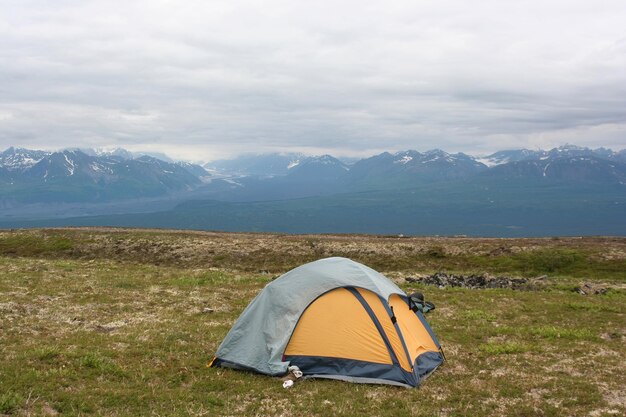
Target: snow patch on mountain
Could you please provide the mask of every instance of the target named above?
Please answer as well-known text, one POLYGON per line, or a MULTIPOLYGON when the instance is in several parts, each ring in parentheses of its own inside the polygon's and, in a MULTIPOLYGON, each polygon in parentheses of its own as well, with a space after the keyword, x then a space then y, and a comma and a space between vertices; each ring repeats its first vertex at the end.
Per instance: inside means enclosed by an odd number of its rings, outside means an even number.
POLYGON ((547 170, 550 165, 550 163, 547 163, 543 170, 543 177, 546 177, 547 175, 547 170))
POLYGON ((478 157, 480 158, 475 158, 475 161, 483 164, 487 166, 487 167, 491 167, 507 163, 509 162, 509 158, 504 158, 500 159, 488 157, 478 157))
POLYGON ((75 167, 75 165, 73 161, 69 159, 66 153, 63 154, 66 162, 66 166, 68 170, 68 172, 70 176, 74 175, 75 167))
POLYGON ((231 178, 223 178, 222 180, 230 184, 234 185, 238 187, 243 187, 243 183, 242 185, 241 183, 236 181, 235 179, 231 178))
POLYGON ((406 164, 414 159, 413 158, 413 157, 408 155, 404 155, 401 159, 395 160, 394 163, 399 164, 406 164))

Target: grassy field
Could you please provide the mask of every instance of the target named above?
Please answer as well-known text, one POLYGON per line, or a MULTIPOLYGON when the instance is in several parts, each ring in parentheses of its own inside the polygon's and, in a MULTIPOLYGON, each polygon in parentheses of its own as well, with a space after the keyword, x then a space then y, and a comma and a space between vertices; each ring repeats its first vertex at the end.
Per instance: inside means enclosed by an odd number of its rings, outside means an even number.
POLYGON ((249 234, 109 229, 60 229, 56 230, 0 231, 0 415, 93 415, 116 416, 216 415, 419 416, 605 416, 626 414, 626 238, 491 239, 249 234), (427 316, 444 349, 447 361, 417 390, 323 380, 305 380, 286 391, 278 379, 243 372, 205 367, 215 350, 247 303, 274 277, 302 263, 329 256, 346 256, 386 273, 406 291, 421 290, 438 308, 427 316), (405 278, 437 271, 489 274, 531 278, 548 274, 531 292, 503 289, 477 290, 423 286, 410 283, 405 278), (609 289, 605 295, 582 295, 574 290, 584 281, 609 289))

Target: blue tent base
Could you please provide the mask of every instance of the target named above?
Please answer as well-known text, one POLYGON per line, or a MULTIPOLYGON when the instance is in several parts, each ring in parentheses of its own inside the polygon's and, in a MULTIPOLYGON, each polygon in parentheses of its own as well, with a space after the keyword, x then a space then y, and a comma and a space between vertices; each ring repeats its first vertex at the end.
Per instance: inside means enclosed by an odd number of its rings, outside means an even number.
POLYGON ((349 359, 311 356, 286 356, 285 359, 292 365, 298 366, 306 378, 323 378, 340 380, 352 382, 395 385, 409 388, 416 387, 438 367, 444 360, 442 355, 438 352, 426 352, 416 359, 413 372, 407 372, 399 366, 394 364, 383 364, 349 359))
POLYGON ((371 384, 379 384, 397 386, 409 389, 411 388, 415 388, 415 386, 402 383, 390 380, 371 378, 358 377, 354 377, 343 375, 304 375, 303 378, 306 379, 312 378, 337 380, 354 383, 371 384))
POLYGON ((426 352, 417 357, 414 366, 414 372, 417 376, 420 384, 428 377, 445 361, 445 357, 443 355, 443 351, 438 352, 426 352))
MULTIPOLYGON (((440 366, 445 360, 441 353, 435 352, 426 352, 416 359, 413 372, 407 372, 397 365, 381 364, 348 359, 307 356, 289 356, 285 357, 291 364, 299 367, 303 372, 304 379, 315 378, 332 379, 356 383, 375 384, 382 384, 413 388, 418 386, 440 366)), ((278 377, 284 376, 286 373, 269 374, 250 367, 217 358, 211 362, 210 367, 221 367, 264 374, 269 376, 278 377)))

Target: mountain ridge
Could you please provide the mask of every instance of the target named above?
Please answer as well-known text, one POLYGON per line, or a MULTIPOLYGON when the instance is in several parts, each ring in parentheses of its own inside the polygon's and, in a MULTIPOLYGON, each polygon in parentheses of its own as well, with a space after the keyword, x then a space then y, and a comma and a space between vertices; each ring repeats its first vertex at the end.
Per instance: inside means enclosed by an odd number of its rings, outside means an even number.
POLYGON ((106 201, 137 197, 145 197, 165 194, 182 189, 190 190, 202 184, 201 169, 206 178, 210 174, 198 166, 180 163, 170 163, 145 155, 130 159, 120 155, 106 154, 100 156, 89 155, 78 149, 51 152, 31 150, 20 148, 9 148, 0 154, 0 196, 0 200, 13 201, 17 204, 33 202, 98 201, 106 201))
POLYGON ((542 233, 533 223, 533 219, 548 230, 572 233, 578 228, 588 233, 612 230, 624 209, 623 198, 626 194, 626 152, 600 148, 594 150, 569 145, 547 150, 505 150, 481 157, 435 149, 423 152, 412 150, 382 153, 348 164, 331 155, 310 156, 294 153, 251 155, 204 167, 181 161, 169 162, 151 156, 134 154, 121 149, 86 153, 78 149, 68 149, 55 152, 10 148, 0 153, 0 221, 7 225, 33 224, 29 220, 71 217, 67 224, 80 224, 90 218, 97 224, 111 220, 113 224, 133 225, 127 221, 158 227, 160 221, 168 227, 228 228, 223 230, 262 230, 296 232, 306 231, 331 232, 333 224, 338 230, 382 233, 386 230, 418 232, 423 229, 403 225, 414 217, 434 222, 431 231, 451 232, 455 228, 472 233, 491 230, 496 236, 513 232, 518 217, 527 233, 542 233), (548 217, 561 228, 548 229, 545 221, 548 217), (500 220, 497 227, 489 224, 488 217, 500 220), (473 222, 483 225, 473 229, 463 225, 473 222), (337 219, 342 219, 353 228, 343 228, 337 219), (599 212, 585 215, 592 207, 599 212), (567 218, 569 223, 560 223, 559 218, 567 218), (394 213, 393 206, 404 208, 394 213), (114 219, 105 215, 117 213, 114 219), (186 223, 185 218, 198 219, 186 223), (391 221, 387 217, 404 220, 391 221))

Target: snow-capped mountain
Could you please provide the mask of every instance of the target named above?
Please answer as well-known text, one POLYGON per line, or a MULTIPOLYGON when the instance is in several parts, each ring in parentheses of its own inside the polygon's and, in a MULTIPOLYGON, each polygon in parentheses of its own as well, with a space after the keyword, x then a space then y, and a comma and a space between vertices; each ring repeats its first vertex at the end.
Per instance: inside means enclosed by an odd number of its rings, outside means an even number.
POLYGON ((108 149, 104 148, 69 148, 65 150, 77 150, 82 152, 90 156, 105 157, 113 156, 122 158, 123 159, 133 159, 137 157, 144 155, 142 154, 137 155, 125 149, 121 148, 108 149))
POLYGON ((97 159, 89 156, 77 150, 66 150, 61 152, 54 152, 47 155, 31 167, 23 171, 22 177, 31 181, 41 180, 42 182, 55 181, 69 177, 80 178, 97 178, 102 175, 113 174, 112 170, 97 159))
POLYGON ((453 174, 453 176, 458 175, 463 176, 472 172, 477 172, 485 169, 485 165, 476 160, 472 157, 463 153, 451 154, 441 150, 435 149, 424 153, 422 158, 419 162, 422 166, 439 167, 449 167, 455 170, 459 174, 453 174))
POLYGON ((423 153, 413 150, 402 151, 392 154, 387 152, 368 158, 359 161, 350 168, 349 175, 351 181, 359 183, 365 183, 373 181, 379 184, 383 184, 388 181, 400 181, 404 182, 455 179, 467 177, 487 169, 487 167, 470 156, 462 153, 451 154, 438 149, 434 149, 423 153))
POLYGON ((476 160, 482 162, 492 168, 482 175, 504 179, 509 178, 539 178, 547 180, 578 182, 617 183, 626 184, 624 173, 626 169, 626 154, 624 150, 618 152, 605 148, 592 149, 573 145, 566 145, 548 150, 530 150, 526 149, 501 151, 476 160))
POLYGON ((626 162, 626 149, 615 153, 612 149, 602 148, 593 149, 572 145, 566 145, 548 150, 532 150, 526 149, 498 151, 490 155, 474 158, 479 162, 483 163, 489 167, 515 162, 533 160, 544 160, 568 157, 585 156, 595 157, 603 159, 626 162))
POLYGON ((314 180, 320 180, 339 179, 349 171, 349 167, 338 159, 328 155, 321 155, 323 156, 308 157, 291 164, 288 171, 287 176, 290 179, 301 179, 309 181, 314 180))
POLYGON ((190 190, 200 185, 203 178, 209 175, 201 166, 185 163, 169 163, 146 155, 132 160, 125 158, 119 154, 89 155, 77 149, 57 152, 34 151, 22 149, 10 148, 0 154, 0 199, 23 200, 30 202, 45 201, 102 201, 160 195, 185 190, 190 190))
POLYGON ((7 202, 95 202, 184 193, 193 199, 199 191, 208 198, 240 201, 282 199, 367 190, 384 190, 397 189, 435 182, 471 181, 488 178, 502 184, 514 178, 545 182, 589 183, 626 185, 626 152, 600 148, 595 150, 568 145, 548 150, 512 150, 502 151, 480 158, 461 153, 449 153, 439 149, 422 152, 409 150, 392 153, 386 152, 360 160, 350 166, 330 155, 306 156, 297 153, 281 154, 246 155, 232 160, 218 161, 205 165, 216 171, 209 173, 208 168, 186 162, 171 162, 145 155, 139 157, 123 149, 91 150, 68 149, 57 152, 11 148, 0 153, 0 206, 7 202))
POLYGON ((547 157, 513 162, 496 166, 483 175, 505 179, 509 178, 542 179, 572 182, 590 182, 610 184, 615 183, 626 184, 626 163, 600 158, 596 156, 582 154, 575 156, 554 154, 547 157))
POLYGON ((0 167, 4 167, 7 171, 22 171, 31 167, 50 154, 50 152, 11 147, 0 153, 0 167))
MULTIPOLYGON (((324 180, 330 178, 340 179, 344 184, 358 184, 359 188, 368 187, 382 187, 426 181, 443 181, 467 178, 489 171, 495 167, 523 161, 551 161, 563 158, 587 156, 605 161, 626 163, 626 151, 615 152, 609 149, 601 148, 595 150, 569 145, 549 150, 533 150, 525 149, 500 151, 481 157, 476 157, 461 153, 449 153, 439 149, 435 149, 424 152, 409 150, 392 153, 386 152, 359 160, 353 164, 348 165, 329 155, 314 157, 306 157, 300 154, 276 154, 246 155, 230 160, 217 161, 205 165, 205 169, 212 169, 222 176, 246 176, 262 178, 284 177, 306 179, 309 183, 315 179, 324 180), (324 163, 329 165, 322 170, 324 163)), ((593 170, 584 170, 590 175, 593 170)), ((537 162, 538 167, 546 164, 537 162)), ((585 163, 579 160, 578 164, 585 163)))

